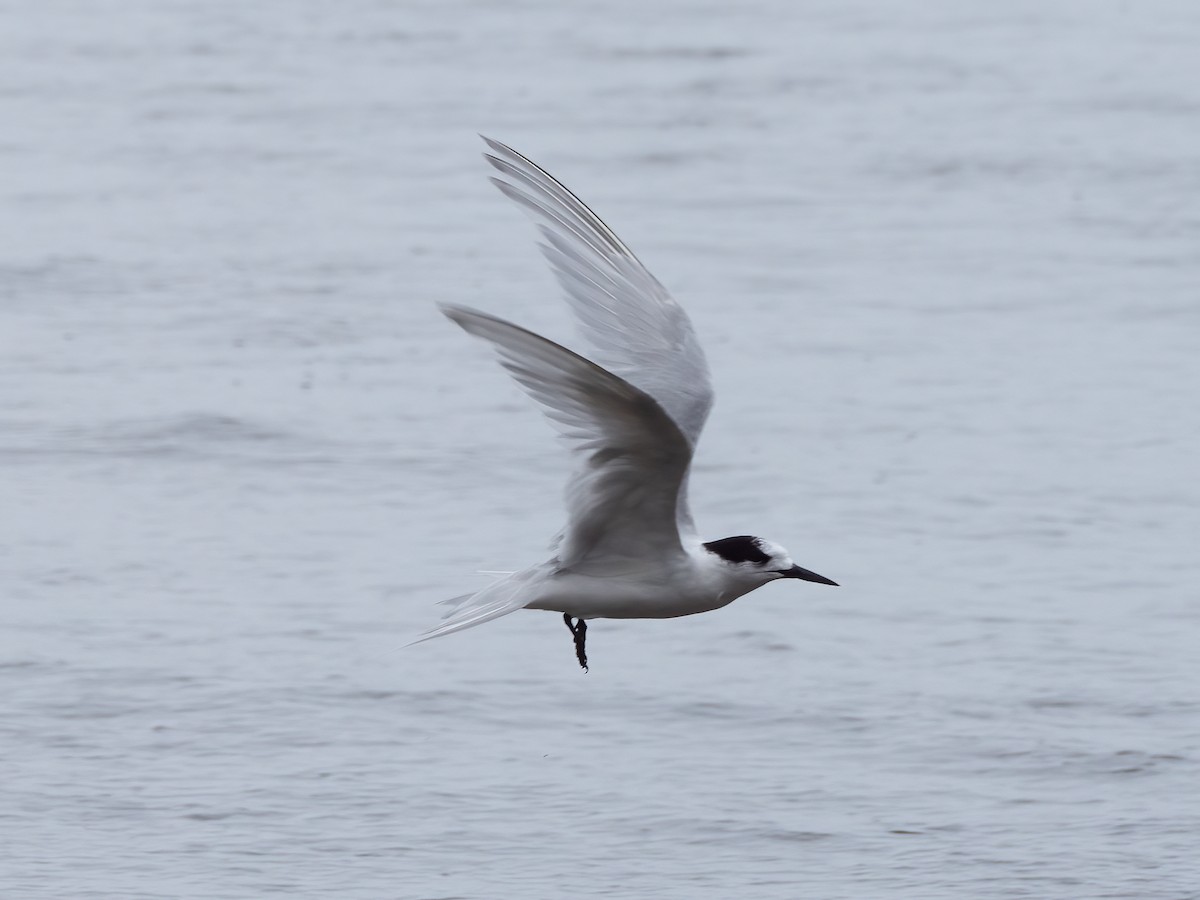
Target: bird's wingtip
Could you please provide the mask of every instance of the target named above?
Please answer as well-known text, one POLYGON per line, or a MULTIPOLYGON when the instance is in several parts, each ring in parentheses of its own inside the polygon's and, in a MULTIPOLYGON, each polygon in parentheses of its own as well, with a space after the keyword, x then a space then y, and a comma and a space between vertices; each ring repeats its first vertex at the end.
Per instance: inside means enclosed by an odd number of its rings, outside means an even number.
POLYGON ((469 332, 473 323, 478 327, 482 327, 482 323, 489 321, 494 322, 499 320, 492 316, 467 306, 452 303, 438 302, 438 307, 444 316, 469 332))
POLYGON ((481 133, 477 133, 480 138, 489 148, 498 153, 504 154, 512 152, 510 148, 502 142, 489 137, 481 133))
POLYGON ((465 317, 473 313, 475 311, 458 304, 438 301, 436 305, 441 313, 453 321, 459 322, 465 317))

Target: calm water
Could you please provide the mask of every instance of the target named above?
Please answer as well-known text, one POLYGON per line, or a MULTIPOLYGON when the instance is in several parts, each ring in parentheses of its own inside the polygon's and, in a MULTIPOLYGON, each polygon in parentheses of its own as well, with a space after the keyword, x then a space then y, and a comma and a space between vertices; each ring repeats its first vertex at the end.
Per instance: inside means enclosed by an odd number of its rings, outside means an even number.
POLYGON ((0 625, 0 893, 7 898, 817 898, 1192 898, 1200 896, 1199 483, 1200 14, 1193 4, 866 2, 701 4, 130 2, 63 2, 5 5, 0 153, 0 625), (436 314, 439 299, 481 306, 566 340, 571 330, 526 221, 487 184, 475 130, 495 135, 543 162, 598 209, 694 314, 719 390, 691 493, 703 535, 762 533, 844 587, 775 584, 715 614, 668 622, 595 622, 584 676, 559 617, 529 612, 410 650, 397 649, 438 617, 434 601, 485 583, 476 573, 542 559, 566 466, 549 430, 482 350, 436 314))

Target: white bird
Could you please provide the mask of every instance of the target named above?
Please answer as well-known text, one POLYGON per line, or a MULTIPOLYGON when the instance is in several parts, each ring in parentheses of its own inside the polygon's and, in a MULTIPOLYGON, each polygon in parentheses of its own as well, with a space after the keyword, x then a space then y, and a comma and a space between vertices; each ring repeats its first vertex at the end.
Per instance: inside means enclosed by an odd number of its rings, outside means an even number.
POLYGON ((485 313, 447 304, 441 311, 470 334, 490 342, 503 365, 567 438, 577 462, 566 489, 567 524, 553 542, 551 559, 506 576, 480 591, 442 602, 453 605, 442 624, 419 637, 418 642, 470 628, 523 608, 560 612, 573 635, 578 663, 587 671, 586 621, 595 618, 670 618, 715 610, 769 582, 787 578, 834 585, 833 581, 794 564, 785 548, 761 538, 742 535, 704 543, 697 535, 687 503, 687 482, 694 449, 714 400, 708 366, 688 316, 635 255, 583 202, 539 166, 502 143, 484 138, 491 152, 484 157, 501 175, 490 180, 534 217, 544 242, 540 244, 593 351, 594 362, 523 328, 485 313))

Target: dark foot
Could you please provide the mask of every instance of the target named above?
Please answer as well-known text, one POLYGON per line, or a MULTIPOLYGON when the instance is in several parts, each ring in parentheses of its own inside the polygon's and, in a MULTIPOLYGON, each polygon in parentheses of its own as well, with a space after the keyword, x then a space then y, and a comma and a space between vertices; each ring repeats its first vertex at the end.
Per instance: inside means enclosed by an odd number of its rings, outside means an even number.
POLYGON ((564 613, 563 617, 564 621, 574 638, 577 659, 584 672, 589 671, 585 646, 587 628, 586 621, 581 618, 573 621, 569 614, 564 613))

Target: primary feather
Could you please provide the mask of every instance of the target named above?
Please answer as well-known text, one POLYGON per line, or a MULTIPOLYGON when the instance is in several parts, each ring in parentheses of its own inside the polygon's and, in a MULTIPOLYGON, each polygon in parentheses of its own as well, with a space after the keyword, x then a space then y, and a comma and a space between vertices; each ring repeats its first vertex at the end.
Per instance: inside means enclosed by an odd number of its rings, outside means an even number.
POLYGON ((491 179, 501 190, 533 216, 544 241, 541 246, 594 353, 592 359, 654 397, 694 447, 714 401, 708 364, 687 314, 638 258, 588 206, 538 165, 501 142, 484 138, 492 153, 484 156, 502 177, 491 179))

